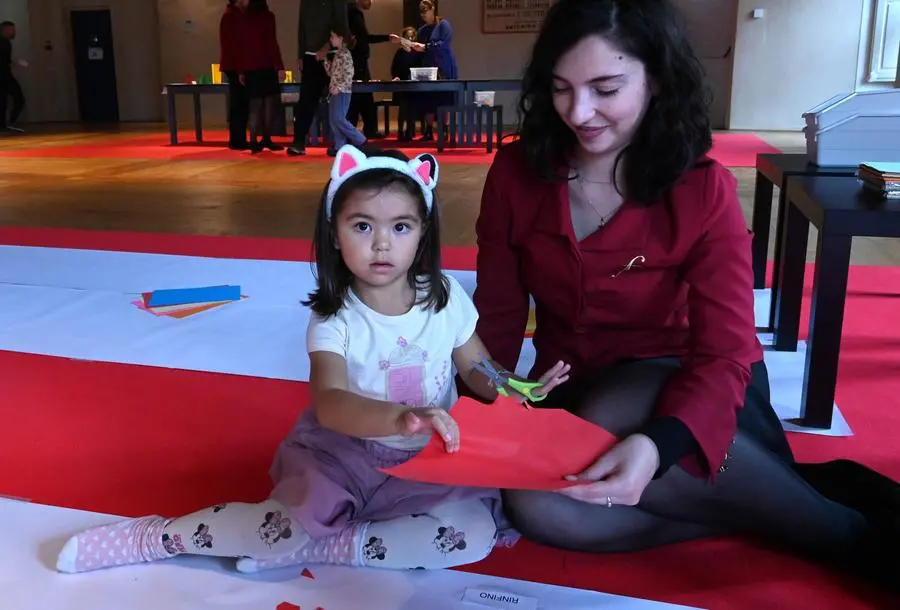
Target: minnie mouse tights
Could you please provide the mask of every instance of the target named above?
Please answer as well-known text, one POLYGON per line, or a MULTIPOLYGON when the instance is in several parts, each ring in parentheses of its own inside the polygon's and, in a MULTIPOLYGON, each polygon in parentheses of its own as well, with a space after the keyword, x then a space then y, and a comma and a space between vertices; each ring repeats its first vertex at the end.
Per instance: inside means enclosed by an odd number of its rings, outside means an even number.
POLYGON ((177 519, 150 516, 93 528, 71 537, 59 555, 57 569, 62 572, 74 573, 164 559, 185 553, 189 554, 239 558, 236 566, 242 573, 300 564, 331 564, 379 567, 391 569, 440 569, 476 562, 487 556, 495 543, 496 527, 490 510, 479 500, 465 501, 437 506, 426 514, 406 516, 384 521, 356 524, 339 533, 313 540, 293 521, 287 508, 273 499, 259 504, 233 503, 217 505, 177 519))

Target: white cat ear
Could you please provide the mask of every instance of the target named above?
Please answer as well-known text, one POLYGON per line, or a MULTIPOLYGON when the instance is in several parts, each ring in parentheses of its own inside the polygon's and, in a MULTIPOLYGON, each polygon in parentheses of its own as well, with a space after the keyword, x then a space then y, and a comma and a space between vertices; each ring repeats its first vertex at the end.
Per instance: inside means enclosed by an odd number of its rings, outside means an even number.
POLYGON ((348 144, 341 147, 337 152, 335 160, 332 167, 331 174, 332 180, 339 180, 355 169, 361 166, 365 162, 367 158, 365 154, 353 145, 348 144))
POLYGON ((433 155, 425 153, 416 157, 409 162, 410 167, 428 189, 433 190, 436 186, 438 181, 439 169, 437 161, 433 155))

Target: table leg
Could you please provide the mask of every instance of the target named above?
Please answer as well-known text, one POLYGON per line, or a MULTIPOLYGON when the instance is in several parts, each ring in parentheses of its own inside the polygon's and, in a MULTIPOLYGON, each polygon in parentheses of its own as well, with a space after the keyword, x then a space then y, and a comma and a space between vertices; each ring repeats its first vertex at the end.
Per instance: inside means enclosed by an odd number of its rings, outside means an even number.
POLYGON ((820 231, 817 243, 816 264, 814 276, 800 417, 801 423, 809 427, 826 429, 831 428, 847 286, 852 239, 850 235, 830 235, 820 231))
POLYGON ((174 93, 168 90, 167 94, 168 116, 168 123, 170 135, 170 143, 173 147, 178 144, 178 131, 176 111, 176 102, 174 93))
POLYGON ((771 296, 769 314, 767 329, 772 330, 775 328, 777 292, 780 285, 780 279, 784 222, 783 224, 786 198, 786 188, 781 188, 779 195, 778 205, 776 213, 776 229, 774 243, 774 252, 773 271, 771 287, 771 296))
POLYGON ((193 100, 194 118, 195 126, 195 137, 197 142, 203 142, 202 125, 202 115, 201 98, 199 93, 193 93, 193 100))
POLYGON ((766 284, 766 267, 768 250, 769 230, 771 219, 771 206, 773 191, 773 183, 759 171, 756 171, 756 177, 752 216, 752 229, 753 233, 752 246, 752 256, 754 276, 754 289, 764 289, 766 284))
POLYGON ((796 351, 798 339, 809 228, 809 222, 796 207, 787 199, 784 217, 784 240, 782 245, 780 281, 777 294, 773 348, 778 351, 796 351))

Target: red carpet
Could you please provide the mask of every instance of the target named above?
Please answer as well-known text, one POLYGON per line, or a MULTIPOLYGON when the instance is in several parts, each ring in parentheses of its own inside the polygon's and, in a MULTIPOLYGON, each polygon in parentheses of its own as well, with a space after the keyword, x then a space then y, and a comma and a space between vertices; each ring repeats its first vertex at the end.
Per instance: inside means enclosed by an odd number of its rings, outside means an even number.
MULTIPOLYGON (((193 131, 179 132, 179 145, 170 146, 168 133, 148 134, 125 138, 118 136, 88 144, 65 144, 6 150, 0 152, 0 156, 11 157, 78 158, 127 158, 184 161, 229 161, 245 159, 253 159, 259 161, 299 161, 282 153, 266 152, 251 156, 248 152, 228 150, 226 146, 227 134, 221 131, 205 131, 203 143, 195 142, 193 131)), ((760 153, 776 153, 780 151, 753 134, 731 133, 716 133, 711 155, 727 167, 755 167, 756 155, 760 153)), ((494 154, 489 154, 482 148, 447 148, 440 156, 441 162, 454 163, 488 164, 492 162, 494 154)), ((383 147, 398 147, 410 156, 426 151, 436 151, 433 143, 400 143, 394 138, 377 141, 383 147)), ((325 147, 309 147, 306 159, 329 161, 325 147)), ((275 139, 283 143, 288 143, 288 139, 275 139)))
MULTIPOLYGON (((268 491, 267 470, 274 447, 306 403, 306 384, 262 379, 82 361, 0 352, 0 375, 6 395, 0 447, 0 493, 58 505, 125 514, 181 513, 224 500, 257 500, 268 491)), ((796 559, 740 541, 728 539, 685 544, 635 554, 603 556, 555 551, 526 542, 511 550, 500 550, 470 570, 496 575, 599 590, 708 608, 752 609, 805 608, 846 610, 898 607, 862 585, 796 559)), ((847 439, 794 434, 790 438, 801 460, 824 460, 839 456, 852 457, 898 478, 900 462, 894 439, 900 431, 900 287, 900 268, 853 267, 851 275, 837 400, 857 434, 847 439)), ((302 241, 0 228, 0 244, 49 245, 239 257, 306 259, 309 243, 302 241)), ((471 267, 471 248, 450 251, 448 266, 471 267)))

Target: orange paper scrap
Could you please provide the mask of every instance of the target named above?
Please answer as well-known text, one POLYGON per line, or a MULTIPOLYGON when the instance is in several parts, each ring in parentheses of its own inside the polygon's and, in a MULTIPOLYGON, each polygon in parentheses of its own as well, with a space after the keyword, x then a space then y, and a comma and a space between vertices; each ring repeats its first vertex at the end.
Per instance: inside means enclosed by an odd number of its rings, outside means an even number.
POLYGON ((435 484, 529 490, 555 490, 571 486, 573 482, 565 480, 566 476, 580 473, 617 442, 616 437, 604 429, 561 409, 526 408, 514 399, 500 396, 493 404, 486 405, 466 397, 461 398, 450 410, 460 429, 460 450, 452 454, 446 452, 444 441, 434 434, 428 445, 412 459, 400 465, 382 470, 387 474, 404 479, 435 484))

